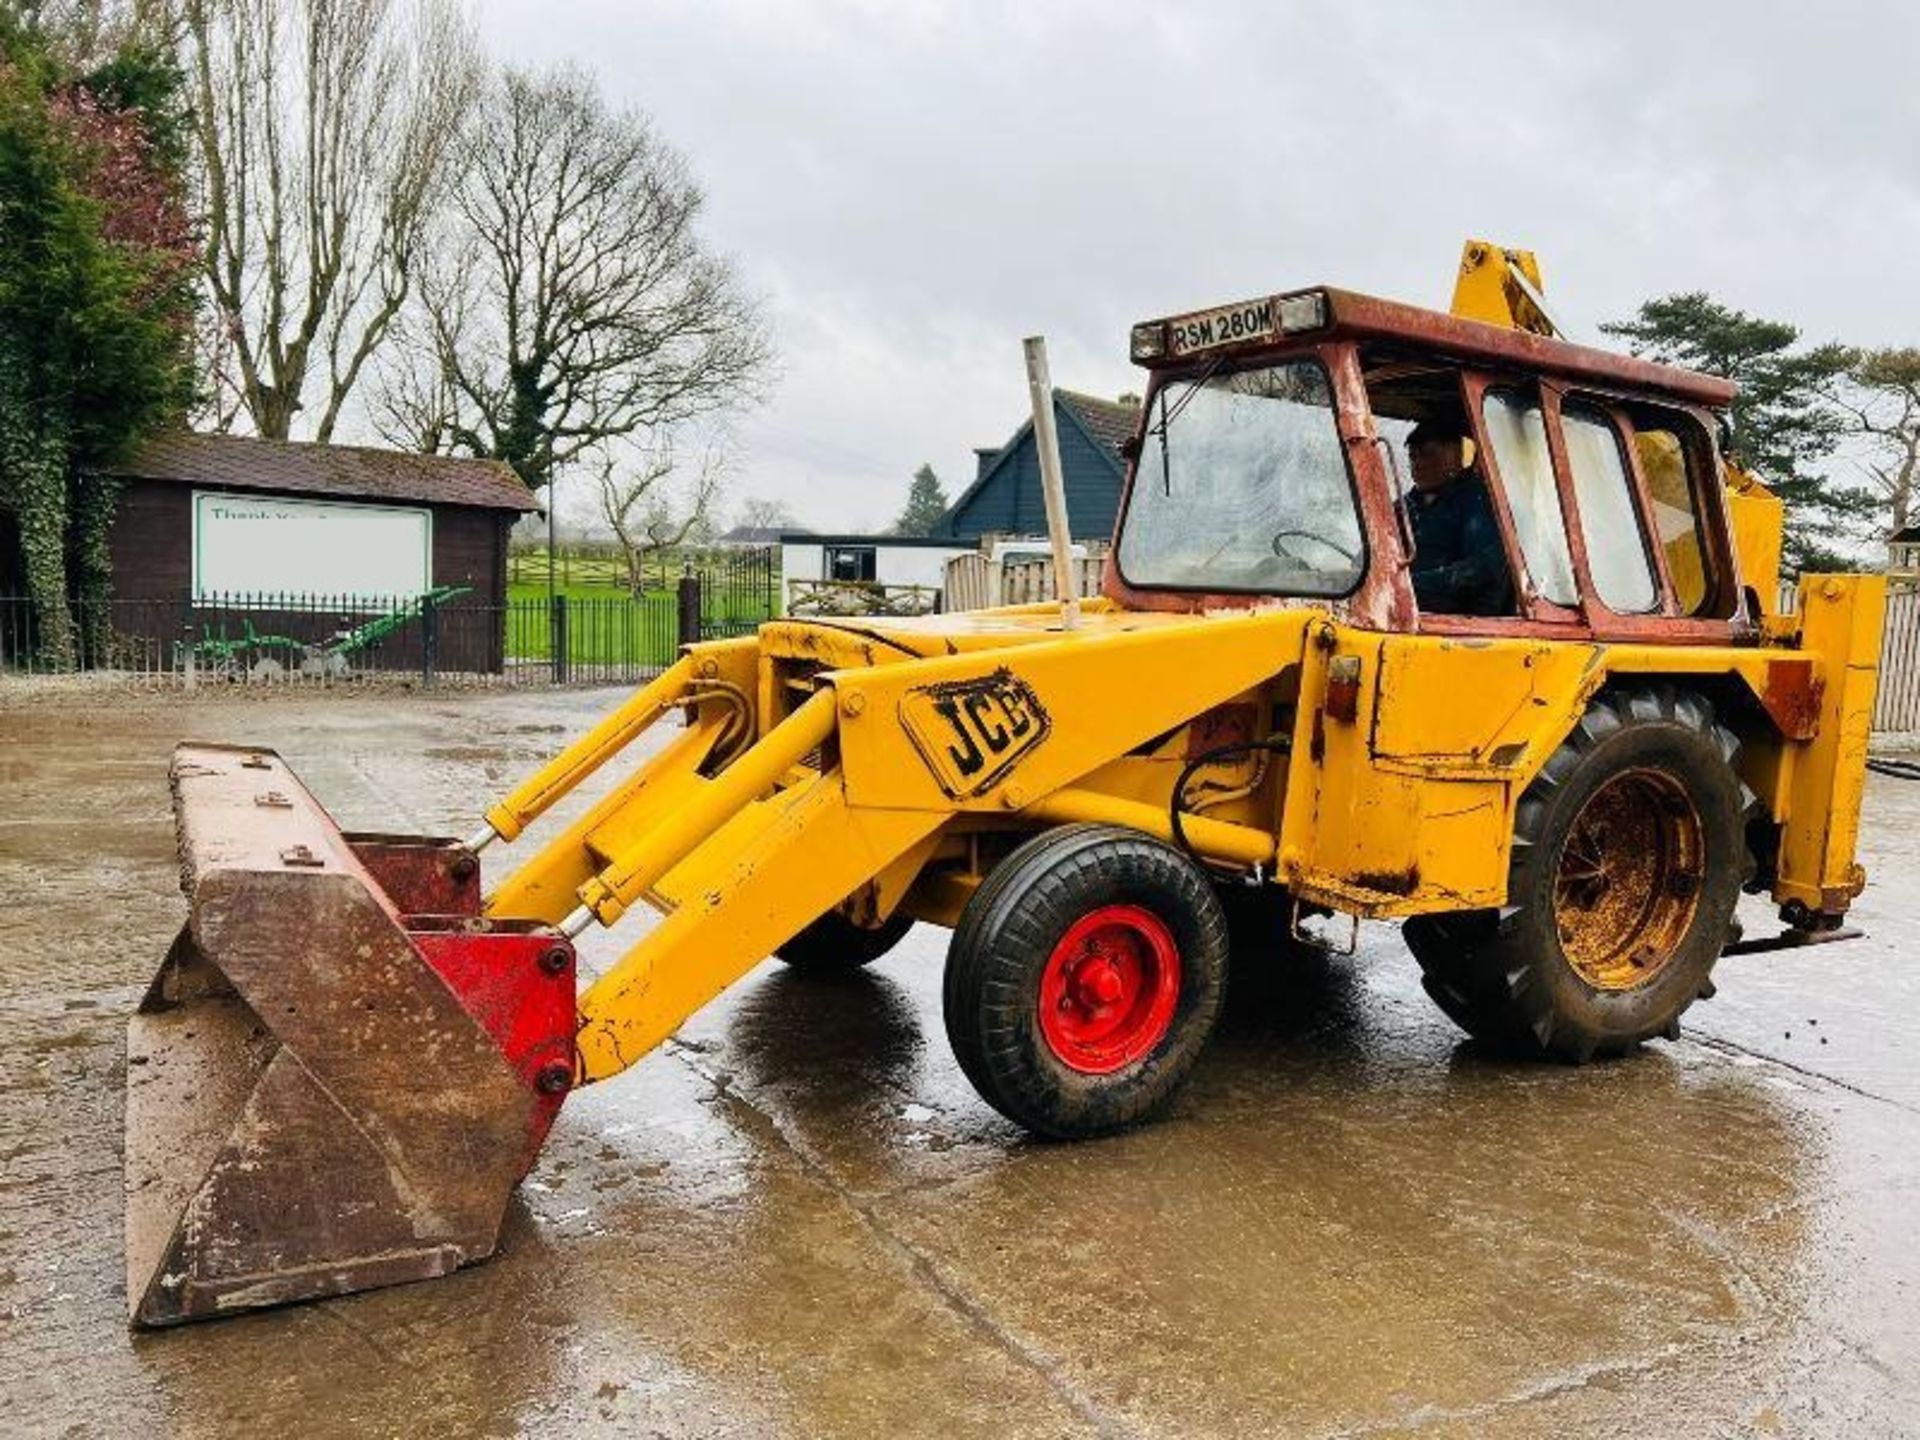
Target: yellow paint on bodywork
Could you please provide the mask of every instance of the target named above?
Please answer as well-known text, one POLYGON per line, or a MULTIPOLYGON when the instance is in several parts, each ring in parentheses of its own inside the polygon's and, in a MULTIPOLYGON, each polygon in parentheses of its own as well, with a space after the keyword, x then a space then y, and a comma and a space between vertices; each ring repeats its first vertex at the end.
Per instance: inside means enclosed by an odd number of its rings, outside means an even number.
POLYGON ((1764 617, 1777 614, 1784 524, 1784 505, 1755 477, 1728 461, 1724 465, 1729 513, 1741 582, 1755 592, 1764 617))
POLYGON ((942 817, 928 812, 869 812, 849 806, 839 775, 829 772, 754 803, 716 831, 715 838, 662 881, 662 888, 677 891, 678 905, 581 996, 578 1043, 582 1081, 597 1080, 618 1072, 661 1043, 692 1014, 818 916, 831 909, 867 876, 873 875, 939 826, 942 817))
MULTIPOLYGON (((1303 609, 1205 617, 1157 616, 1146 626, 1118 622, 1143 618, 1114 611, 1011 652, 965 653, 910 665, 838 672, 829 677, 841 697, 840 745, 851 803, 868 808, 1012 813, 1247 690, 1298 658, 1308 624, 1320 613, 1303 609), (1003 671, 1030 689, 1049 726, 1048 740, 1026 750, 985 789, 953 798, 900 720, 901 712, 938 687, 988 679, 1003 671)), ((956 730, 951 743, 963 748, 971 737, 956 730)))
POLYGON ((1530 640, 1482 641, 1438 637, 1374 636, 1378 698, 1370 749, 1374 761, 1390 769, 1406 765, 1422 776, 1440 773, 1508 779, 1523 770, 1525 758, 1546 744, 1548 754, 1564 733, 1555 719, 1571 705, 1583 703, 1594 677, 1604 675, 1600 662, 1603 646, 1530 640))
MULTIPOLYGON (((1526 787, 1578 722, 1592 696, 1611 679, 1624 676, 1731 679, 1759 698, 1766 693, 1770 665, 1782 652, 1730 647, 1690 647, 1385 635, 1327 625, 1322 654, 1358 656, 1362 671, 1359 712, 1352 722, 1337 721, 1303 702, 1303 717, 1281 827, 1280 879, 1306 898, 1363 916, 1380 917, 1499 905, 1505 901, 1514 808, 1526 787)), ((1314 695, 1324 692, 1324 664, 1316 668, 1314 695)), ((1773 751, 1756 742, 1756 762, 1773 751)))
POLYGON ((1553 325, 1526 292, 1529 286, 1536 296, 1544 290, 1537 259, 1532 251, 1505 248, 1483 241, 1470 239, 1464 247, 1449 310, 1456 317, 1548 335, 1555 333, 1553 325))
MULTIPOLYGON (((753 641, 693 649, 667 683, 629 701, 619 725, 688 706, 693 722, 493 894, 489 913, 555 921, 572 912, 610 922, 640 898, 666 916, 581 999, 583 1076, 598 1079, 630 1063, 752 965, 832 908, 869 925, 896 909, 952 924, 995 856, 1046 825, 1101 819, 1165 837, 1173 783, 1214 732, 1196 723, 1230 705, 1258 739, 1278 727, 1290 754, 1223 759, 1197 773, 1195 793, 1220 799, 1186 825, 1190 845, 1226 875, 1269 874, 1301 898, 1364 917, 1500 906, 1505 900, 1514 806, 1601 686, 1632 676, 1743 689, 1788 731, 1749 734, 1742 771, 1784 824, 1779 895, 1833 914, 1849 899, 1881 594, 1877 581, 1824 576, 1805 591, 1803 633, 1774 646, 1712 647, 1388 634, 1347 626, 1315 606, 1189 615, 1090 606, 1079 629, 1063 631, 1052 606, 895 622, 781 622, 753 641), (729 759, 732 693, 754 696, 753 745, 729 759), (1810 695, 1808 661, 1817 668, 1819 715, 1812 729, 1793 730, 1787 706, 1810 695), (1328 705, 1329 671, 1342 677, 1337 703, 1328 705)), ((603 726, 515 794, 548 797, 612 755, 603 726)))
POLYGON ((1815 736, 1795 753, 1788 789, 1775 898, 1831 913, 1843 911, 1865 883, 1855 857, 1877 681, 1886 588, 1885 576, 1815 576, 1803 577, 1798 596, 1803 652, 1813 656, 1820 698, 1815 736))
POLYGON ((1529 674, 1525 645, 1461 649, 1460 642, 1428 638, 1388 653, 1390 642, 1380 635, 1328 626, 1304 692, 1282 830, 1280 880, 1302 898, 1365 917, 1497 904, 1504 895, 1513 765, 1496 766, 1488 753, 1512 712, 1528 698, 1524 682, 1501 691, 1489 684, 1467 704, 1460 688, 1440 686, 1433 659, 1469 654, 1477 665, 1523 681, 1529 674), (1332 656, 1357 656, 1361 665, 1358 705, 1353 720, 1336 720, 1320 705, 1332 656), (1424 720, 1434 724, 1436 734, 1415 752, 1408 727, 1424 720), (1373 756, 1383 729, 1390 752, 1385 762, 1373 756))

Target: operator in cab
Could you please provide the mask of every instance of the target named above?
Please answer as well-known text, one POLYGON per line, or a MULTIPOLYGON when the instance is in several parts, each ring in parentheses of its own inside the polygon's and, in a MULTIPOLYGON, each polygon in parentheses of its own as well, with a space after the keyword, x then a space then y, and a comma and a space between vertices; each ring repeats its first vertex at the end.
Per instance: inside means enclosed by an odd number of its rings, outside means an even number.
POLYGON ((1426 420, 1415 426, 1407 440, 1413 490, 1404 500, 1415 548, 1411 577, 1417 603, 1424 612, 1459 615, 1505 615, 1513 612, 1512 587, 1500 533, 1484 481, 1473 464, 1472 441, 1457 424, 1426 420))

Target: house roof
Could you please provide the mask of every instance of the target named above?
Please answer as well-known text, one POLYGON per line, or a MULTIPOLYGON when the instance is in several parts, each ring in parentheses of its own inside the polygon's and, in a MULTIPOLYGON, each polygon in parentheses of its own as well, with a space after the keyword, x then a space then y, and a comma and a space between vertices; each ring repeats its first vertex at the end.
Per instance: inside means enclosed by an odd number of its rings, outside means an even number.
POLYGON ((737 525, 717 537, 718 543, 750 545, 761 545, 777 543, 785 536, 811 533, 803 527, 737 525))
POLYGON ((1920 543, 1920 524, 1909 525, 1894 533, 1889 538, 1889 543, 1899 544, 1914 543, 1920 543))
POLYGON ((778 537, 783 544, 830 546, 872 546, 878 548, 915 548, 972 549, 972 542, 955 540, 951 537, 929 536, 906 536, 885 533, 873 534, 844 533, 822 534, 804 530, 782 530, 778 537))
POLYGON ((1121 443, 1131 437, 1139 424, 1140 411, 1138 406, 1111 401, 1071 391, 1056 391, 1056 398, 1072 410, 1094 440, 1118 455, 1121 443))
MULTIPOLYGON (((1055 387, 1053 395, 1057 417, 1062 415, 1085 432, 1097 450, 1110 462, 1117 478, 1124 476, 1124 464, 1119 447, 1137 428, 1140 413, 1138 407, 1055 387)), ((1028 417, 998 451, 982 464, 974 481, 953 500, 944 513, 936 532, 946 529, 987 485, 1031 432, 1034 424, 1028 417)))
POLYGON ((500 461, 427 455, 361 447, 266 440, 253 437, 176 432, 151 438, 122 461, 102 470, 115 477, 249 490, 463 506, 525 512, 538 508, 530 492, 510 467, 500 461))

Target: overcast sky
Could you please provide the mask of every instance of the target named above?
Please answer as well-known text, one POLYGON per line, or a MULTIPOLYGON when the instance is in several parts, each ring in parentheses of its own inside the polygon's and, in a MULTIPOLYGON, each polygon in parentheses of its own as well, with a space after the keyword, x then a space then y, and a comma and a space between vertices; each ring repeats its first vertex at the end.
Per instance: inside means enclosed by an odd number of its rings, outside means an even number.
POLYGON ((731 0, 482 0, 481 27, 496 56, 590 67, 613 98, 645 108, 708 189, 707 235, 765 300, 782 358, 773 401, 744 422, 731 498, 778 497, 815 528, 874 529, 892 520, 917 464, 931 460, 952 493, 972 477, 974 446, 1000 444, 1026 414, 1020 337, 1047 334, 1056 385, 1109 395, 1140 386, 1126 360, 1127 326, 1147 316, 1323 281, 1445 308, 1461 241, 1470 234, 1539 251, 1553 307, 1577 334, 1655 294, 1694 288, 1825 337, 1866 344, 1920 342, 1920 6, 1624 4, 1511 7, 1438 3, 939 3, 929 0, 839 0, 786 4, 731 0))

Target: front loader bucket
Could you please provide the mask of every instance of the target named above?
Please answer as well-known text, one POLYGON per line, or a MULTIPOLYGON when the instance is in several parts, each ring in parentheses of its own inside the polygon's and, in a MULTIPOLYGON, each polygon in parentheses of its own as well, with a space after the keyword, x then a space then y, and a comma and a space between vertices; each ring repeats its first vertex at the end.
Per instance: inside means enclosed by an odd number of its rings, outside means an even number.
POLYGON ((155 1326, 440 1275, 491 1254, 510 1192, 532 1162, 574 1076, 574 955, 565 937, 544 925, 481 918, 476 858, 455 841, 343 834, 275 754, 263 750, 187 744, 176 751, 172 779, 187 920, 129 1026, 126 1126, 128 1304, 134 1324, 155 1326))

